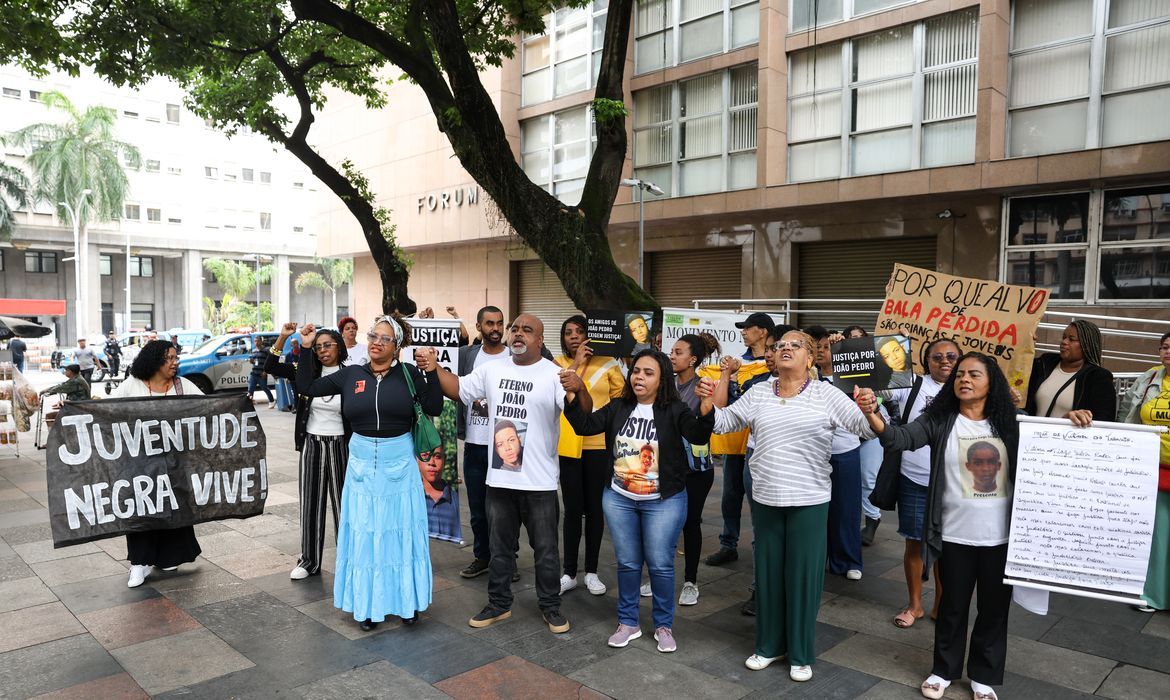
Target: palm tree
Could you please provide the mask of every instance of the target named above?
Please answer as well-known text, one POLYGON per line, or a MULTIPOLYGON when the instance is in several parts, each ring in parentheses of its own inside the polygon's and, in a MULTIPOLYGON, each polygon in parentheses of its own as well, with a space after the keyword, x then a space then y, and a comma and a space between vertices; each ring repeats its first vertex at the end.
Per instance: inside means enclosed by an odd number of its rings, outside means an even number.
POLYGON ((337 322, 337 291, 343 285, 349 284, 353 278, 353 259, 338 259, 316 258, 316 262, 322 271, 307 271, 299 274, 294 283, 297 293, 302 293, 307 288, 316 288, 331 292, 332 302, 330 314, 333 321, 337 322))
POLYGON ((14 211, 28 206, 28 193, 30 186, 28 178, 20 168, 0 161, 0 240, 10 239, 15 227, 13 216, 14 211), (10 200, 15 206, 10 205, 10 200))
MULTIPOLYGON (((271 264, 261 265, 257 268, 247 262, 217 258, 208 258, 203 261, 204 268, 212 273, 224 293, 218 305, 215 300, 209 297, 204 297, 204 315, 211 329, 218 333, 223 333, 225 328, 240 325, 255 325, 256 308, 246 301, 247 297, 261 283, 268 283, 273 277, 276 268, 271 264), (246 316, 252 319, 246 324, 239 323, 239 319, 246 316)), ((269 325, 271 321, 265 322, 264 307, 265 302, 261 304, 261 325, 269 325)))

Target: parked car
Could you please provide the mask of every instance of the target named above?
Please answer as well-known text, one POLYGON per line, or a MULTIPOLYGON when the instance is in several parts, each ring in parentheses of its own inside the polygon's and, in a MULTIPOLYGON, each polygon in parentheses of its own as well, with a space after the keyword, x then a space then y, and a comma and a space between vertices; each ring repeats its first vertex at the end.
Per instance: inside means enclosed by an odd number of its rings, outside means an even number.
MULTIPOLYGON (((205 393, 211 393, 217 391, 246 390, 251 369, 250 355, 254 348, 255 337, 262 337, 270 347, 278 335, 274 331, 261 333, 229 334, 213 337, 188 353, 180 354, 178 375, 191 381, 205 393)), ((269 376, 267 380, 270 386, 275 385, 275 378, 269 376)))

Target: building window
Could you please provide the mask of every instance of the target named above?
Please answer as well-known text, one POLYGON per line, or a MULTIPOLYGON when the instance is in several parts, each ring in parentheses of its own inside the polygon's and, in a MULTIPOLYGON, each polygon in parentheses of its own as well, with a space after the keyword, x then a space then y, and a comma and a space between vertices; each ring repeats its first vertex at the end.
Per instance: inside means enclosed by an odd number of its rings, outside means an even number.
POLYGON ((99 274, 102 276, 112 276, 112 256, 108 254, 99 254, 99 274))
POLYGON ((259 226, 260 230, 269 231, 272 229, 272 215, 268 212, 259 212, 259 226))
POLYGON ((595 132, 590 112, 586 106, 526 120, 521 126, 521 159, 523 168, 533 182, 543 187, 567 205, 579 204, 595 141, 595 132))
POLYGON ((124 213, 123 218, 129 220, 138 220, 141 218, 140 205, 136 204, 124 204, 124 213))
POLYGON ((180 113, 180 109, 178 104, 167 103, 165 108, 167 121, 170 124, 179 124, 180 113))
POLYGON ((974 162, 978 23, 976 7, 847 41, 791 54, 789 75, 789 181, 796 182, 841 177, 843 172, 853 176, 974 162), (846 149, 841 136, 847 128, 849 137, 846 149))
POLYGON ((147 222, 161 222, 161 209, 157 208, 146 208, 147 222))
POLYGON ((3 97, 13 99, 21 99, 21 90, 12 88, 4 87, 2 90, 3 97))
POLYGON ((250 168, 243 168, 241 172, 242 174, 242 181, 248 183, 252 183, 254 180, 254 170, 250 168))
POLYGON ((1143 0, 1041 0, 1014 1, 1010 53, 1008 152, 1013 157, 1151 141, 1170 138, 1170 119, 1149 117, 1170 112, 1170 4, 1143 0))
POLYGON ((861 16, 896 6, 907 4, 915 0, 791 0, 790 20, 791 19, 791 32, 797 32, 838 22, 843 20, 861 16))
POLYGON ((655 87, 634 94, 634 164, 636 177, 654 183, 670 195, 691 195, 756 186, 756 141, 758 70, 755 63, 727 70, 704 75, 680 83, 655 87))
POLYGON ((521 85, 522 105, 526 106, 587 89, 594 85, 599 69, 601 51, 603 44, 608 2, 604 0, 594 0, 591 6, 579 8, 560 8, 545 17, 545 31, 538 35, 525 36, 522 48, 522 80, 521 85))
POLYGON ((271 184, 271 172, 260 171, 259 176, 259 180, 260 184, 271 184))
POLYGON ((139 112, 132 110, 123 110, 122 113, 123 118, 132 119, 139 119, 139 112))
POLYGON ((233 182, 237 180, 237 175, 233 172, 224 171, 223 178, 224 181, 233 182))
POLYGON ((170 166, 166 169, 169 175, 182 175, 182 167, 177 167, 170 166))
POLYGON ((41 102, 43 92, 34 90, 29 90, 29 100, 35 102, 41 102))
POLYGON ((57 273, 57 254, 54 252, 25 252, 25 271, 31 273, 57 273))
POLYGON ((4 252, 1 248, 0 251, 0 271, 4 271, 4 252))
POLYGON ((205 177, 209 179, 218 179, 218 168, 211 166, 205 166, 204 170, 205 172, 205 177))
POLYGON ((132 303, 130 313, 131 313, 130 326, 136 329, 141 329, 154 328, 154 323, 153 304, 148 304, 132 303))
POLYGON ((679 0, 676 7, 675 0, 638 0, 635 11, 635 73, 643 73, 759 43, 759 3, 755 0, 679 0))
POLYGON ((153 258, 146 256, 130 256, 130 275, 136 277, 153 277, 153 258))
POLYGON ((1170 200, 1170 185, 1084 192, 1010 199, 1007 205, 1004 262, 1013 283, 1047 288, 1052 298, 1096 303, 1127 300, 1170 300, 1170 213, 1164 205, 1170 200))
POLYGON ((161 169, 161 165, 159 160, 146 159, 145 162, 145 172, 158 173, 161 169))
POLYGON ((301 182, 293 182, 291 186, 295 189, 303 189, 305 183, 301 182))
POLYGON ((303 233, 304 231, 304 227, 302 226, 293 226, 291 230, 295 233, 303 233))
POLYGON ((182 222, 182 218, 178 217, 167 217, 169 218, 167 220, 169 224, 181 224, 182 222))

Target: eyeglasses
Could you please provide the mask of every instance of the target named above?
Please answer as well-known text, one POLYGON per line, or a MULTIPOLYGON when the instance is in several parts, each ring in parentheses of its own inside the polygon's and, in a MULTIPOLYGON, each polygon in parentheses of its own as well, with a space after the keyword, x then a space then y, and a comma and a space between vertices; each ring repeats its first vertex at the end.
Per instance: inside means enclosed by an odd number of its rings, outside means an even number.
POLYGON ((328 350, 337 346, 337 342, 326 342, 324 343, 316 344, 313 348, 315 352, 319 352, 323 351, 328 350))
POLYGON ((179 360, 177 355, 171 355, 169 354, 164 356, 164 361, 168 363, 177 363, 179 360))
POLYGON ((941 363, 945 361, 953 363, 958 359, 958 354, 953 352, 949 352, 947 353, 935 353, 929 356, 930 360, 936 363, 941 363))
POLYGON ((787 349, 791 349, 795 350, 804 347, 803 343, 799 341, 777 341, 770 347, 775 353, 787 349))
POLYGON ((388 345, 396 343, 396 338, 390 335, 386 335, 369 332, 366 337, 369 344, 373 344, 377 343, 383 345, 388 345))

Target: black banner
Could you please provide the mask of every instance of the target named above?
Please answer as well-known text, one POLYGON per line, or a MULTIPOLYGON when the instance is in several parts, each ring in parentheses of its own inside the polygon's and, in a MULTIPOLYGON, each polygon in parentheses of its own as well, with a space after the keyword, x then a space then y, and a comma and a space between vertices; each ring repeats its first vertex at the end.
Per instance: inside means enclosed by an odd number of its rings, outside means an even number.
POLYGON ((652 346, 654 330, 662 327, 653 311, 615 311, 597 310, 586 312, 587 320, 586 334, 589 340, 589 346, 597 356, 618 357, 629 357, 652 346))
POLYGON ((249 517, 262 514, 267 493, 266 439, 254 408, 244 395, 220 397, 188 396, 102 400, 64 404, 47 439, 47 473, 49 508, 54 547, 61 547, 128 533, 185 526, 213 520, 249 517))
POLYGON ((909 341, 904 336, 890 335, 847 339, 831 345, 834 385, 850 393, 858 386, 878 390, 910 387, 913 382, 912 366, 909 357, 909 341))

